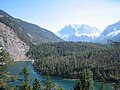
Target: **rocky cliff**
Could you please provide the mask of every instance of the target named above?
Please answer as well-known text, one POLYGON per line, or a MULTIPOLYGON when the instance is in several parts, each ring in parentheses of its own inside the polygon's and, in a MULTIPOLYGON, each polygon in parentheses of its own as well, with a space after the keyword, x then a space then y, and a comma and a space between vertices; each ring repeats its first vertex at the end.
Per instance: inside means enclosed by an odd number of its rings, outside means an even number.
POLYGON ((25 55, 28 50, 29 50, 29 46, 25 45, 27 44, 25 43, 19 39, 17 35, 13 30, 13 29, 0 22, 0 42, 3 47, 4 48, 10 53, 11 57, 15 60, 22 60, 27 58, 25 55))

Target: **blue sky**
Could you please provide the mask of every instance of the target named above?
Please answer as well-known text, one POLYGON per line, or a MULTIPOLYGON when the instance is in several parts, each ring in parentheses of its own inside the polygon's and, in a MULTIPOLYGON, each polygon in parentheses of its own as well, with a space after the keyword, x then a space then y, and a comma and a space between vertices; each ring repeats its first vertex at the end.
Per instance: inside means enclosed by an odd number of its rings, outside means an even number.
POLYGON ((84 24, 92 26, 92 27, 96 27, 102 31, 103 30, 109 25, 117 22, 120 21, 120 4, 119 0, 0 0, 0 9, 1 9, 7 12, 14 17, 19 18, 26 21, 36 24, 53 32, 57 32, 58 31, 66 25, 73 24, 84 24))

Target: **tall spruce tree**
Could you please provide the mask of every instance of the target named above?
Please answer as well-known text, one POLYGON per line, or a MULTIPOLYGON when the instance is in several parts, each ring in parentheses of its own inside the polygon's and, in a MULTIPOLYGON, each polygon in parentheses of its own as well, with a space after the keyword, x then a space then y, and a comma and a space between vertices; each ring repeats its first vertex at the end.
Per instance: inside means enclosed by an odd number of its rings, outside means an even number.
POLYGON ((14 76, 10 74, 11 73, 7 71, 6 66, 7 65, 11 63, 12 62, 12 58, 11 60, 10 55, 6 50, 2 49, 0 51, 0 90, 12 90, 15 88, 11 86, 10 87, 10 83, 14 81, 15 79, 15 77, 14 76))
POLYGON ((21 73, 20 71, 20 75, 23 75, 23 81, 20 87, 20 90, 32 90, 32 88, 29 84, 29 80, 30 78, 29 73, 26 67, 24 67, 22 71, 21 73))
POLYGON ((41 87, 39 86, 41 86, 39 80, 36 78, 35 77, 33 84, 32 83, 33 89, 34 90, 40 90, 41 87))
POLYGON ((81 74, 80 79, 77 83, 73 88, 73 90, 94 90, 94 84, 93 75, 92 71, 91 71, 88 69, 84 69, 81 74))

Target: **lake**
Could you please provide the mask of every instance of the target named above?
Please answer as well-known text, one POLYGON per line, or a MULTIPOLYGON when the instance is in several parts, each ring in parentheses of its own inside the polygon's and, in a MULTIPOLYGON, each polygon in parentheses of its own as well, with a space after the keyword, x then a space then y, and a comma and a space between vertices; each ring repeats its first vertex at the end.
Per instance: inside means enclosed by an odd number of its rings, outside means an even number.
MULTIPOLYGON (((32 65, 32 62, 30 61, 18 61, 13 64, 15 65, 8 66, 7 69, 14 75, 18 75, 19 77, 19 74, 25 65, 25 67, 27 67, 30 74, 30 77, 32 83, 34 79, 34 78, 38 78, 39 80, 43 80, 43 77, 41 75, 34 71, 34 69, 32 65)), ((65 90, 71 90, 73 86, 76 82, 75 80, 68 80, 55 77, 52 77, 52 80, 57 83, 61 85, 65 90)), ((95 90, 99 90, 99 88, 101 84, 100 82, 95 82, 95 90)), ((105 87, 105 90, 113 90, 111 85, 107 84, 105 87)), ((16 86, 16 82, 14 84, 13 82, 13 86, 15 84, 16 86)), ((18 81, 17 84, 19 84, 18 81)))

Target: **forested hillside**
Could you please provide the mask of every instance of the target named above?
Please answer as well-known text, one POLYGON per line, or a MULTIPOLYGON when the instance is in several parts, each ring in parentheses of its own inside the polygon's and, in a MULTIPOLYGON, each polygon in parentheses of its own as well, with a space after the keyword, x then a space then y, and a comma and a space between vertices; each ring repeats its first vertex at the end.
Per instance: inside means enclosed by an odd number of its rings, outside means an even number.
POLYGON ((33 46, 27 54, 28 55, 35 59, 35 61, 34 66, 36 70, 42 74, 48 73, 53 76, 57 76, 65 78, 79 78, 81 73, 81 70, 82 72, 84 68, 88 68, 89 69, 93 72, 94 78, 94 80, 98 80, 99 74, 100 73, 102 74, 107 81, 116 82, 120 81, 120 45, 119 43, 115 43, 108 45, 98 44, 79 42, 76 43, 72 42, 62 42, 60 43, 52 43, 42 44, 35 46, 33 46))

